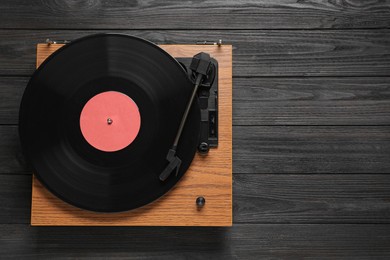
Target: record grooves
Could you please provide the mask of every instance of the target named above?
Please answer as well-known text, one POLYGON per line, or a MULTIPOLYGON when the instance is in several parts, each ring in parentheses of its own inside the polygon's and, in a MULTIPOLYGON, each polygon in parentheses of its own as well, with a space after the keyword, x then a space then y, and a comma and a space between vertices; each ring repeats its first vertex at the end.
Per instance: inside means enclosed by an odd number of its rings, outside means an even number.
POLYGON ((48 58, 33 75, 23 96, 20 111, 20 135, 23 148, 39 180, 53 193, 65 201, 78 207, 92 211, 109 212, 125 211, 142 206, 160 197, 173 187, 186 172, 194 156, 198 142, 200 127, 200 110, 197 101, 193 105, 183 131, 177 153, 183 161, 177 177, 173 175, 164 182, 160 181, 158 176, 166 165, 166 153, 171 146, 193 86, 180 64, 172 57, 159 47, 145 40, 131 36, 114 34, 101 34, 82 38, 64 46, 48 58), (98 94, 111 91, 122 93, 132 99, 138 107, 140 116, 140 128, 134 140, 127 146, 122 149, 108 152, 94 148, 85 138, 80 127, 80 115, 86 103, 98 94))

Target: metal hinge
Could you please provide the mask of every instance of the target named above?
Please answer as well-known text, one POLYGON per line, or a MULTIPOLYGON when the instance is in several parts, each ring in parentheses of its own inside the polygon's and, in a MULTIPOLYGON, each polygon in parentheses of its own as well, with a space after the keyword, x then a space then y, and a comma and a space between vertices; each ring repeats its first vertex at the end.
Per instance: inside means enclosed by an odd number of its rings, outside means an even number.
POLYGON ((47 45, 56 44, 67 44, 71 42, 72 41, 64 40, 57 40, 55 41, 48 38, 45 40, 45 43, 49 44, 47 45))
POLYGON ((219 39, 219 40, 215 42, 211 41, 199 41, 195 43, 198 45, 215 45, 222 46, 222 39, 219 39))

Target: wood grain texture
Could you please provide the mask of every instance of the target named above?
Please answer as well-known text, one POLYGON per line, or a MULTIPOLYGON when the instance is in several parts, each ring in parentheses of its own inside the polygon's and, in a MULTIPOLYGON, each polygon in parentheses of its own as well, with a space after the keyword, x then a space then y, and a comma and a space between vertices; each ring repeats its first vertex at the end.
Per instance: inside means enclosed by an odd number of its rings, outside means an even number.
POLYGON ((164 1, 163 7, 160 1, 127 1, 123 0, 115 1, 100 1, 96 0, 82 1, 38 1, 32 4, 27 0, 9 0, 0 2, 0 9, 3 13, 0 17, 0 28, 37 28, 44 29, 49 28, 84 29, 88 28, 109 29, 113 28, 132 29, 238 29, 246 28, 251 29, 271 29, 301 28, 305 29, 320 28, 388 28, 390 24, 390 1, 363 1, 359 0, 339 1, 294 1, 268 0, 254 1, 250 0, 238 1, 231 0, 227 1, 186 1, 174 0, 164 1))
POLYGON ((4 173, 6 174, 11 173, 15 173, 15 174, 31 172, 31 170, 27 164, 22 151, 19 138, 18 130, 18 126, 0 126, 0 173, 4 173))
MULTIPOLYGON (((233 76, 246 77, 272 76, 276 77, 285 76, 390 76, 390 30, 317 30, 313 31, 307 30, 253 30, 193 31, 189 30, 173 31, 145 31, 141 30, 115 31, 142 37, 156 43, 163 44, 190 44, 200 40, 216 40, 220 38, 227 44, 234 45, 233 76)), ((28 76, 32 74, 35 68, 35 44, 44 42, 46 38, 71 40, 94 33, 113 32, 108 30, 94 30, 79 31, 65 30, 59 31, 45 30, 41 31, 31 30, 0 30, 0 56, 0 75, 23 75, 28 76)))
POLYGON ((352 125, 390 125, 390 77, 376 78, 371 77, 315 78, 276 78, 234 78, 233 83, 233 125, 240 125, 352 125))
MULTIPOLYGON (((390 125, 390 77, 354 77, 332 78, 317 77, 257 78, 233 78, 233 125, 357 125, 390 125)), ((17 124, 21 97, 29 78, 25 77, 0 77, 0 124, 17 124)))
POLYGON ((10 174, 0 174, 0 224, 19 224, 21 223, 26 224, 30 223, 31 195, 31 174, 24 175, 10 174))
MULTIPOLYGON (((296 173, 300 174, 319 173, 390 173, 390 126, 234 126, 233 131, 233 170, 234 174, 255 173, 296 173)), ((0 173, 26 174, 32 171, 26 163, 20 148, 17 126, 2 126, 0 128, 0 173)))
POLYGON ((14 124, 18 124, 19 110, 20 102, 22 98, 23 93, 29 79, 30 78, 24 77, 0 77, 0 124, 5 124, 9 125, 14 124))
POLYGON ((265 126, 243 127, 233 127, 233 137, 234 165, 233 169, 235 173, 351 173, 390 173, 390 127, 368 126, 345 127, 341 126, 318 126, 314 127, 306 126, 284 126, 274 127, 265 126))
MULTIPOLYGON (((173 56, 182 57, 191 57, 202 51, 209 53, 213 57, 218 60, 218 80, 219 84, 218 97, 219 119, 218 117, 219 140, 218 147, 210 151, 207 156, 196 155, 190 167, 180 181, 167 194, 155 201, 140 208, 121 213, 104 214, 83 210, 70 205, 57 198, 45 189, 34 176, 33 179, 31 217, 31 225, 38 226, 83 226, 87 225, 94 226, 232 226, 232 220, 232 46, 221 46, 173 45, 159 45, 173 56), (198 196, 204 196, 207 203, 200 211, 197 207, 195 201, 198 196)), ((37 67, 51 54, 63 45, 57 44, 39 44, 37 48, 37 67)))
POLYGON ((304 175, 250 174, 234 175, 234 217, 235 223, 303 223, 311 223, 315 224, 322 223, 390 223, 390 175, 379 175, 355 174, 351 175, 339 174, 304 175))
POLYGON ((26 225, 2 225, 0 227, 0 253, 5 256, 20 258, 80 258, 103 259, 109 257, 114 258, 139 259, 202 259, 206 258, 219 259, 267 259, 286 258, 293 259, 314 258, 383 259, 390 258, 390 225, 307 225, 249 225, 237 224, 230 228, 213 228, 145 227, 30 227, 26 225))
MULTIPOLYGON (((234 196, 233 213, 234 223, 275 224, 345 224, 351 223, 360 224, 390 224, 390 175, 376 174, 318 174, 314 175, 280 174, 235 174, 234 179, 233 192, 234 196)), ((15 224, 30 224, 31 188, 31 174, 22 175, 9 174, 0 176, 0 223, 15 224)))

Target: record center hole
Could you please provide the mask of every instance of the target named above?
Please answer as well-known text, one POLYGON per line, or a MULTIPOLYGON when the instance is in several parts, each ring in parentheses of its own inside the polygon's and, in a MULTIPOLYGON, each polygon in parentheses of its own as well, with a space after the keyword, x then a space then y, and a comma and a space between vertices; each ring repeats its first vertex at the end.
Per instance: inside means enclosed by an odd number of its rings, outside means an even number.
POLYGON ((110 125, 113 123, 113 120, 110 118, 107 119, 107 124, 110 125))

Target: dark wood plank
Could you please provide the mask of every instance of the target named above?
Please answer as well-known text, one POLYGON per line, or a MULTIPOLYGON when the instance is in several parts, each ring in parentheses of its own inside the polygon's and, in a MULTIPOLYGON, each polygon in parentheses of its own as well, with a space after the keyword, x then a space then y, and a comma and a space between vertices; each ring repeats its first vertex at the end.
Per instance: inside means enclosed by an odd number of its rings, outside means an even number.
POLYGON ((81 2, 67 1, 39 1, 33 4, 26 0, 0 1, 0 9, 3 13, 0 17, 0 28, 58 28, 77 29, 93 28, 150 29, 180 29, 184 28, 203 29, 230 29, 299 28, 386 28, 390 26, 390 1, 384 1, 299 1, 295 2, 287 1, 274 1, 270 0, 256 1, 247 0, 243 1, 215 1, 185 2, 177 0, 164 1, 164 6, 158 1, 85 1, 81 2))
POLYGON ((17 173, 15 174, 24 173, 31 173, 31 168, 26 165, 25 159, 22 152, 18 132, 18 126, 0 126, 0 173, 17 173))
POLYGON ((0 77, 0 124, 18 124, 19 112, 19 108, 23 93, 24 90, 28 82, 29 78, 27 77, 0 77))
POLYGON ((0 253, 4 256, 19 258, 51 258, 57 256, 66 258, 79 257, 92 258, 123 257, 130 259, 136 258, 159 259, 184 259, 193 258, 197 259, 210 258, 216 259, 237 258, 241 259, 276 258, 316 258, 320 257, 362 259, 383 257, 382 258, 390 257, 390 225, 263 225, 235 225, 231 228, 185 228, 163 227, 140 227, 136 228, 116 227, 105 228, 99 227, 64 227, 46 228, 31 227, 27 225, 6 225, 0 225, 0 253))
MULTIPOLYGON (((233 172, 238 173, 390 173, 390 126, 265 126, 234 126, 233 131, 233 172)), ((24 173, 32 171, 26 164, 20 148, 17 126, 0 126, 0 173, 24 173)))
POLYGON ((30 223, 31 196, 31 192, 32 182, 31 184, 32 177, 31 173, 27 175, 20 175, 12 174, 0 175, 0 223, 5 224, 23 223, 26 224, 30 223))
MULTIPOLYGON (((354 223, 367 224, 390 223, 390 175, 362 174, 353 175, 345 174, 292 175, 262 174, 235 174, 234 179, 234 223, 244 223, 273 224, 277 223, 286 224, 291 223, 295 224, 354 223)), ((31 175, 0 174, 0 224, 10 223, 25 224, 30 223, 31 185, 31 175)))
POLYGON ((239 125, 390 125, 390 78, 354 78, 235 78, 233 84, 233 125, 239 125))
POLYGON ((238 173, 390 173, 390 127, 368 126, 361 127, 327 126, 255 126, 251 127, 235 126, 233 130, 233 172, 238 173))
MULTIPOLYGON (((390 78, 386 77, 372 78, 321 78, 235 78, 233 88, 233 125, 390 125, 390 78)), ((0 109, 0 124, 17 124, 20 101, 25 87, 28 81, 28 77, 0 77, 0 94, 1 98, 0 109)))
POLYGON ((237 175, 234 178, 234 223, 241 223, 366 223, 390 223, 390 175, 340 174, 303 175, 251 174, 237 175))
MULTIPOLYGON (((245 31, 247 30, 231 31, 227 30, 221 31, 150 31, 135 30, 131 31, 116 31, 142 37, 157 43, 193 43, 199 40, 214 40, 221 38, 228 44, 233 44, 233 75, 242 77, 249 76, 366 76, 389 76, 390 66, 390 30, 333 30, 327 31, 295 30, 289 31, 283 30, 245 31)), ((92 33, 109 31, 74 31, 70 30, 56 31, 14 30, 0 30, 0 53, 2 57, 0 61, 0 75, 31 75, 35 67, 36 43, 43 42, 47 38, 72 40, 92 33)))

